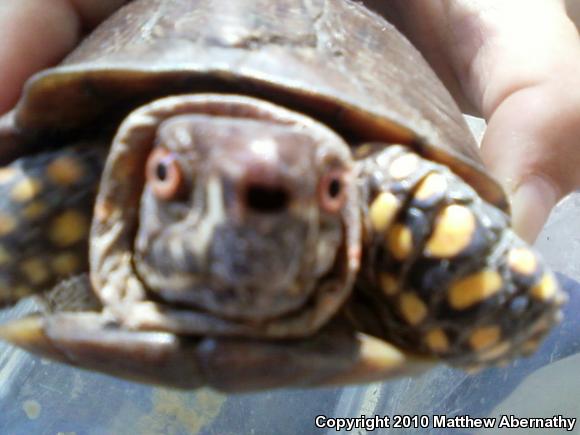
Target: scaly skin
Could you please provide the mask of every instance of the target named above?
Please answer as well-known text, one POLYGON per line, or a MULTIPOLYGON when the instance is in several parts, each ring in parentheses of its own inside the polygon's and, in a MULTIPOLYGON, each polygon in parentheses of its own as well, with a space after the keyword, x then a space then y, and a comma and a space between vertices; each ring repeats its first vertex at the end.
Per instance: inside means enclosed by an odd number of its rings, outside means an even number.
POLYGON ((14 302, 20 298, 50 289, 64 278, 88 271, 88 237, 94 200, 106 153, 106 146, 83 144, 56 151, 47 151, 20 158, 0 169, 0 305, 14 302))
MULTIPOLYGON (((375 316, 360 328, 414 352, 436 356, 456 365, 471 368, 497 364, 534 351, 542 338, 559 318, 559 308, 566 298, 536 253, 510 229, 508 216, 482 200, 473 189, 446 167, 424 159, 402 146, 367 145, 359 148, 358 177, 363 206, 362 214, 366 217, 363 266, 354 298, 375 316)), ((365 316, 353 316, 360 320, 365 316)))

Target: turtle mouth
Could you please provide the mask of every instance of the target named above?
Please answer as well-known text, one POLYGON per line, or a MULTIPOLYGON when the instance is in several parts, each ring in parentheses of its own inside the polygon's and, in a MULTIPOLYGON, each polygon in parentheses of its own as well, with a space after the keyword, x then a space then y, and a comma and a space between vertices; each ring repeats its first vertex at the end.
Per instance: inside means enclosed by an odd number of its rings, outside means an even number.
MULTIPOLYGON (((147 238, 137 242, 134 258, 134 267, 142 283, 155 298, 168 304, 210 312, 218 316, 230 318, 265 319, 279 316, 302 306, 312 293, 320 271, 315 266, 315 258, 318 254, 317 231, 313 231, 310 224, 301 218, 290 219, 283 212, 278 219, 263 219, 262 214, 250 217, 248 225, 241 226, 229 221, 214 226, 208 242, 199 252, 200 224, 192 228, 184 228, 180 225, 163 229, 155 235, 146 231, 147 238)), ((269 213, 274 213, 279 201, 286 200, 286 194, 275 191, 260 196, 256 204, 266 208, 269 213)))

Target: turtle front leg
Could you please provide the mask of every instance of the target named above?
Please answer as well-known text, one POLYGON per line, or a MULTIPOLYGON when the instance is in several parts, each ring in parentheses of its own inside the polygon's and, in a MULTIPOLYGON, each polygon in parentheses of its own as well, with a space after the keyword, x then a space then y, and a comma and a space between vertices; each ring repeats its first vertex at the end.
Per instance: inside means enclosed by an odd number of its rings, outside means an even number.
POLYGON ((560 317, 560 308, 567 298, 537 254, 511 230, 508 216, 481 199, 471 187, 446 167, 423 158, 406 147, 368 144, 359 149, 358 170, 365 217, 364 265, 353 301, 349 306, 350 314, 359 327, 387 340, 422 354, 437 356, 452 364, 470 368, 476 368, 503 363, 519 355, 532 353, 550 328, 560 317))
POLYGON ((83 143, 63 149, 40 152, 19 158, 8 165, 0 168, 0 305, 11 303, 25 296, 50 289, 62 279, 88 270, 88 237, 94 200, 107 149, 105 144, 83 143))
POLYGON ((46 317, 34 316, 14 321, 0 327, 0 338, 36 354, 86 369, 93 370, 136 381, 173 387, 190 389, 205 386, 228 392, 248 391, 284 387, 306 387, 320 385, 336 385, 375 381, 403 374, 412 374, 430 367, 430 363, 413 358, 381 340, 348 329, 347 322, 337 322, 325 328, 314 336, 302 339, 269 341, 237 338, 183 337, 170 333, 126 330, 102 313, 60 313, 46 317))

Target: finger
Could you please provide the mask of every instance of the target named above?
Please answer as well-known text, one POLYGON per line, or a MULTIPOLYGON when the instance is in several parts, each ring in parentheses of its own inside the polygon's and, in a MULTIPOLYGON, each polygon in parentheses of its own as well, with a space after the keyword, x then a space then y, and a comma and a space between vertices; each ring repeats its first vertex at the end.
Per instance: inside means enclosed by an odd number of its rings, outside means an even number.
POLYGON ((484 38, 472 58, 468 74, 464 79, 471 99, 479 107, 488 121, 488 127, 483 139, 482 148, 484 160, 494 175, 502 181, 512 199, 514 226, 517 232, 530 242, 535 239, 553 207, 559 199, 580 184, 580 73, 580 44, 576 28, 567 17, 562 3, 551 0, 527 1, 524 14, 520 2, 503 2, 494 9, 485 9, 493 2, 487 1, 477 13, 476 23, 477 33, 484 38))
POLYGON ((13 106, 21 92, 22 86, 26 79, 35 72, 57 62, 75 46, 82 34, 83 30, 95 24, 124 2, 120 0, 52 0, 49 8, 43 0, 0 1, 0 114, 13 106))
POLYGON ((565 195, 580 186, 580 64, 575 72, 555 74, 559 81, 524 88, 506 97, 491 116, 483 142, 484 160, 498 178, 503 181, 512 199, 514 227, 521 236, 531 242, 536 238, 554 205, 565 195))
POLYGON ((487 119, 489 125, 482 144, 483 157, 491 172, 502 181, 512 199, 515 229, 528 241, 532 241, 540 230, 554 204, 564 195, 580 184, 579 158, 580 142, 580 46, 577 29, 567 17, 563 1, 543 0, 514 1, 492 0, 458 0, 447 2, 432 2, 392 0, 387 8, 384 2, 382 7, 421 50, 465 110, 472 108, 487 119))

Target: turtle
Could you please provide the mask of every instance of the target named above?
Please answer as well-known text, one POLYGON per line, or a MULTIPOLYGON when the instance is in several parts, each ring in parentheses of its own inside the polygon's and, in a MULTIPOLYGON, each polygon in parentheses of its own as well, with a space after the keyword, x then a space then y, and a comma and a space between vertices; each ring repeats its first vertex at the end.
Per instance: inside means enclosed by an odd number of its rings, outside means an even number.
POLYGON ((395 27, 357 2, 316 0, 136 0, 127 4, 92 32, 63 62, 30 78, 16 107, 0 120, 0 299, 7 305, 27 295, 49 292, 50 309, 1 325, 0 337, 29 351, 76 366, 142 382, 189 389, 205 386, 225 391, 247 391, 272 388, 338 385, 383 380, 421 372, 440 362, 474 371, 532 353, 559 318, 566 296, 538 254, 510 228, 509 203, 503 188, 486 171, 474 140, 454 100, 422 56, 395 27))

